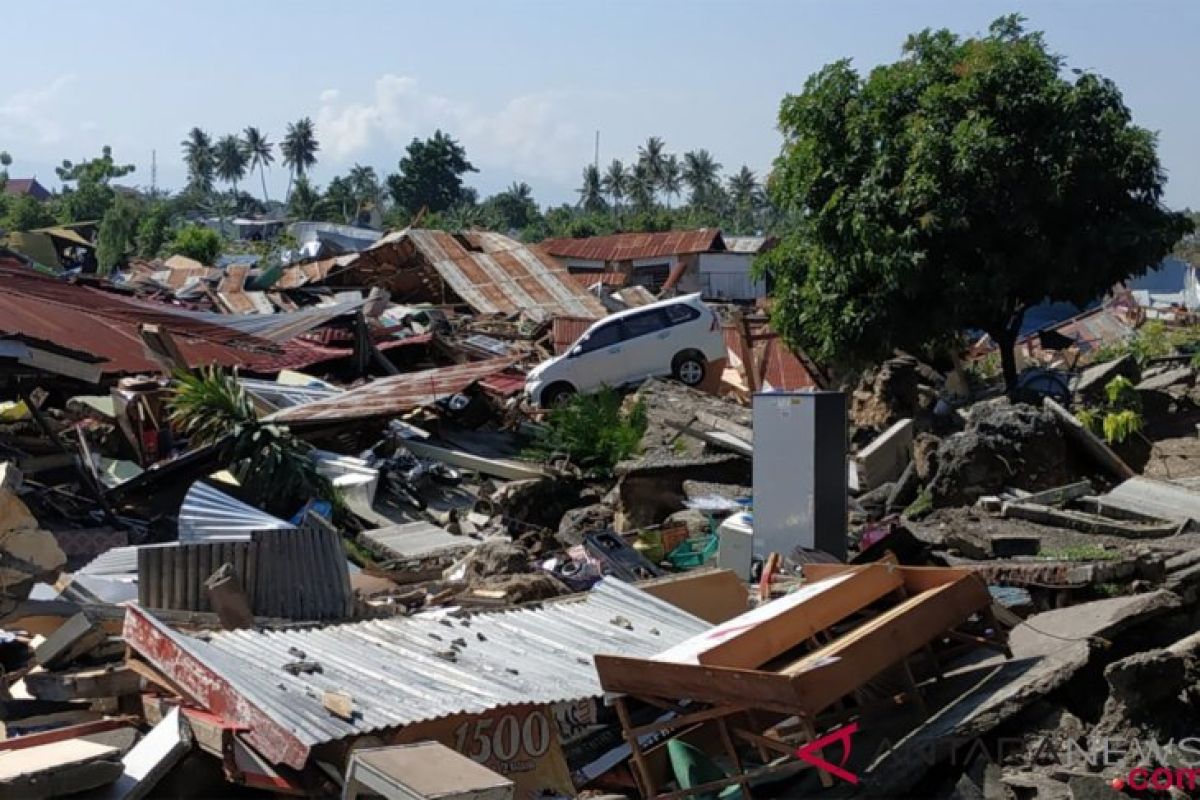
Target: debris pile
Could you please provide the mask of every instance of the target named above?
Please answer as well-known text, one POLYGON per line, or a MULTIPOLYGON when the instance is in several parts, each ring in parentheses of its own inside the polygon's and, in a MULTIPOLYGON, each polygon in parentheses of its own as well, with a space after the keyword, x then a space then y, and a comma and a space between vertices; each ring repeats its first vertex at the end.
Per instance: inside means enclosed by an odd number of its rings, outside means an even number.
POLYGON ((52 797, 96 787, 115 796, 215 796, 248 789, 331 797, 348 787, 425 786, 422 766, 438 763, 473 787, 521 796, 800 796, 854 786, 861 796, 1068 797, 1141 767, 1177 766, 1174 754, 1102 763, 1092 756, 1120 738, 1167 742, 1189 735, 1200 671, 1194 621, 1200 599, 1200 393, 1190 357, 1098 359, 1063 377, 1044 372, 1010 400, 950 358, 944 371, 903 353, 835 387, 825 369, 783 347, 759 311, 722 306, 701 327, 727 344, 730 359, 689 387, 659 366, 551 409, 531 405, 525 378, 548 358, 570 354, 588 327, 618 309, 672 322, 645 286, 592 293, 552 256, 497 234, 407 230, 358 238, 350 228, 281 270, 168 261, 136 265, 119 285, 38 275, 15 263, 0 264, 0 664, 3 670, 0 794, 52 797))

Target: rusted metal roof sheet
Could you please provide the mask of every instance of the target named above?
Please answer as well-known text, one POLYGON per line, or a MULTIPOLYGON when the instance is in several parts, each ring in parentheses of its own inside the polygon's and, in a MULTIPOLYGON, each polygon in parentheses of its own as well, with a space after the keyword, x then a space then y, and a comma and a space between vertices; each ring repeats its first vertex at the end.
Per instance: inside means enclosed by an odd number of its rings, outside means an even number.
POLYGON ((598 283, 608 287, 624 287, 628 281, 628 277, 623 273, 619 272, 579 272, 571 274, 571 278, 587 290, 598 283))
POLYGON ((697 230, 648 233, 624 233, 578 239, 571 238, 549 239, 539 244, 540 248, 554 257, 602 261, 625 261, 724 250, 725 246, 720 231, 714 228, 703 228, 697 230))
POLYGON ((583 334, 595 321, 594 319, 564 316, 559 316, 554 318, 552 325, 552 338, 554 353, 558 355, 564 352, 580 338, 583 334))
POLYGON ((484 361, 431 369, 382 378, 329 398, 283 409, 266 418, 272 421, 292 423, 365 419, 398 415, 448 396, 461 392, 474 382, 502 371, 513 363, 512 358, 497 358, 484 361))
POLYGON ((598 653, 648 658, 709 629, 711 625, 630 585, 607 577, 584 595, 531 608, 463 616, 439 612, 307 630, 245 630, 211 633, 206 641, 177 633, 136 607, 127 612, 124 634, 127 644, 207 710, 247 727, 246 740, 270 762, 302 769, 313 746, 460 714, 477 714, 510 705, 555 703, 596 697, 603 693, 592 661, 598 653), (346 721, 328 713, 321 704, 325 691, 347 691, 353 696, 355 716, 346 721), (322 671, 292 675, 283 666, 297 660, 296 651, 321 665, 322 671))
MULTIPOLYGON (((454 235, 443 231, 411 229, 403 233, 457 295, 477 312, 512 314, 523 311, 541 319, 559 314, 597 318, 605 314, 603 305, 576 283, 567 270, 537 250, 502 235, 488 232, 454 235)), ((385 243, 389 237, 385 237, 379 244, 385 243)))
POLYGON ((190 366, 214 363, 229 367, 240 367, 253 372, 272 372, 287 367, 296 368, 343 354, 296 340, 284 345, 176 314, 174 309, 155 309, 151 304, 114 293, 68 283, 32 272, 10 260, 0 262, 0 336, 44 344, 60 350, 102 360, 103 373, 161 372, 162 367, 150 357, 137 330, 140 324, 156 324, 171 332, 190 366))

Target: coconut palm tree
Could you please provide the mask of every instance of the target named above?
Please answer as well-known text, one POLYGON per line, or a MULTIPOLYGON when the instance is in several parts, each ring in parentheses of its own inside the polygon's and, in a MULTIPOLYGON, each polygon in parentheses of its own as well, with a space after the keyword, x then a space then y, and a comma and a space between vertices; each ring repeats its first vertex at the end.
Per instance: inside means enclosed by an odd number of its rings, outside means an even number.
POLYGON ((614 211, 619 217, 620 203, 627 193, 628 183, 628 175, 622 162, 615 158, 607 168, 602 179, 602 187, 612 200, 614 211))
POLYGON ((240 138, 235 135, 225 135, 217 141, 214 152, 216 176, 231 185, 234 196, 238 191, 238 183, 246 174, 248 162, 248 155, 240 138))
POLYGON ((342 223, 348 224, 352 221, 350 209, 354 207, 356 202, 354 186, 350 177, 335 176, 330 182, 325 193, 326 207, 340 211, 342 223))
POLYGON ((646 145, 638 147, 639 163, 645 166, 655 189, 659 188, 663 174, 663 165, 665 161, 665 146, 663 140, 656 136, 652 136, 647 139, 646 145))
POLYGON ((246 128, 244 132, 244 139, 245 149, 249 159, 249 165, 252 172, 256 167, 260 172, 263 192, 264 204, 269 202, 265 179, 265 169, 274 162, 273 144, 269 142, 264 133, 260 132, 258 128, 252 126, 246 128))
POLYGON ((670 154, 663 161, 661 169, 660 185, 667 198, 667 208, 670 209, 672 196, 678 197, 682 187, 682 172, 679 160, 674 154, 670 154))
POLYGON ((322 212, 325 201, 319 189, 313 186, 306 175, 301 174, 296 180, 291 194, 288 201, 289 213, 292 218, 298 220, 311 220, 318 219, 322 212))
POLYGON ((189 187, 204 192, 208 192, 212 190, 215 161, 211 138, 208 133, 198 127, 194 127, 182 143, 185 163, 188 173, 189 187))
POLYGON ((599 169, 593 164, 589 164, 584 169, 582 175, 582 185, 578 192, 580 196, 579 206, 588 212, 596 212, 603 211, 606 205, 603 196, 602 179, 599 169))
POLYGON ((745 232, 750 226, 754 212, 761 206, 761 188, 753 171, 744 164, 737 173, 729 177, 727 181, 728 193, 736 215, 736 222, 739 232, 745 232))
POLYGON ((689 187, 690 193, 689 202, 693 205, 704 205, 714 192, 714 188, 719 187, 718 176, 722 165, 716 161, 706 149, 694 150, 684 154, 681 176, 683 183, 689 187))
POLYGON ((288 191, 290 195, 292 181, 297 177, 306 175, 308 170, 317 162, 316 155, 320 148, 319 143, 315 136, 315 127, 309 116, 287 125, 287 132, 280 146, 283 164, 289 168, 289 182, 288 191))
POLYGON ((629 180, 628 193, 634 207, 639 212, 647 212, 654 207, 656 183, 647 164, 640 162, 634 166, 629 180))
POLYGON ((360 165, 356 163, 350 172, 348 178, 352 196, 355 202, 355 211, 354 222, 357 224, 363 212, 368 206, 377 204, 382 191, 377 175, 373 167, 360 165))

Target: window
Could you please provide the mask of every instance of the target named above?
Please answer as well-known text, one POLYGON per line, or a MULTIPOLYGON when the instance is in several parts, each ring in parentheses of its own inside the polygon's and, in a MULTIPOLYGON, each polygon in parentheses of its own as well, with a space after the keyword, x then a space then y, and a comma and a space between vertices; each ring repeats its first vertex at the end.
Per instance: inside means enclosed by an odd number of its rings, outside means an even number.
POLYGON ((622 320, 625 330, 624 338, 628 340, 658 332, 669 325, 659 309, 640 313, 627 317, 622 320))
POLYGON ((700 312, 692 306, 684 304, 673 304, 665 307, 664 309, 670 325, 678 325, 695 319, 700 316, 700 312))
POLYGON ((585 336, 580 345, 581 351, 585 353, 618 344, 621 339, 619 322, 613 322, 598 328, 585 336))

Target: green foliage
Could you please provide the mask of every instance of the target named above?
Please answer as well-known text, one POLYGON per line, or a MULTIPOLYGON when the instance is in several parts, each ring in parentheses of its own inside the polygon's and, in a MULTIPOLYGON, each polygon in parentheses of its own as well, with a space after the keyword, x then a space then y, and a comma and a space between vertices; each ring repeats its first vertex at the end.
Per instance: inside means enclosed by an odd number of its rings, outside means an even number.
POLYGON ((123 263, 127 255, 135 246, 137 237, 139 208, 137 202, 118 194, 103 216, 99 228, 97 244, 97 261, 99 274, 106 275, 123 263))
POLYGON ((541 214, 533 199, 532 188, 524 182, 514 183, 505 191, 497 194, 485 201, 481 206, 482 215, 490 224, 485 226, 505 231, 522 230, 540 220, 541 214))
POLYGON ((312 446, 294 436, 284 427, 262 422, 257 417, 253 405, 234 375, 211 366, 199 370, 196 374, 182 373, 176 376, 176 388, 170 403, 170 419, 198 445, 224 441, 223 457, 231 463, 230 470, 254 503, 269 509, 291 511, 308 499, 321 498, 339 502, 331 482, 318 473, 312 446))
POLYGON ((249 159, 249 167, 252 172, 256 167, 259 171, 262 187, 264 204, 269 202, 265 179, 265 170, 274 162, 273 144, 268 140, 267 136, 256 127, 250 126, 245 129, 242 140, 245 151, 249 159))
POLYGON ((213 265, 223 249, 223 243, 219 234, 215 231, 201 225, 186 225, 178 230, 174 238, 169 244, 167 249, 170 253, 183 255, 206 265, 213 265))
POLYGON ((1152 132, 1136 126, 1114 83, 1084 70, 1066 80, 1063 60, 1048 50, 1041 34, 1026 32, 1016 16, 996 20, 985 37, 962 39, 948 31, 925 30, 908 38, 900 61, 874 69, 865 79, 845 60, 830 64, 809 78, 800 94, 785 97, 778 116, 785 143, 770 180, 769 192, 777 207, 790 215, 795 229, 757 264, 774 282, 776 330, 820 361, 876 359, 899 348, 916 352, 949 333, 972 327, 988 332, 1001 348, 1006 384, 1013 390, 1017 378, 1012 348, 1026 309, 1046 299, 1086 303, 1115 284, 1156 264, 1192 226, 1184 215, 1167 211, 1161 204, 1164 179, 1152 132))
POLYGON ((27 231, 37 228, 53 225, 56 221, 48 206, 26 195, 6 199, 7 205, 4 215, 0 219, 0 227, 7 231, 27 231))
POLYGON ((647 427, 647 418, 644 404, 640 401, 624 411, 621 395, 606 387, 601 392, 573 396, 567 403, 550 411, 547 417, 544 430, 528 453, 533 458, 544 459, 564 455, 583 470, 596 475, 609 475, 618 462, 635 454, 647 427))
POLYGON ((100 157, 77 163, 65 159, 55 171, 63 186, 58 203, 58 218, 64 223, 100 220, 113 201, 114 191, 110 185, 111 180, 130 174, 135 170, 134 165, 119 165, 113 160, 111 146, 104 145, 100 157))
POLYGON ((135 246, 137 255, 143 258, 156 258, 167 241, 171 222, 171 216, 168 208, 165 203, 157 202, 142 216, 138 224, 135 240, 135 246))
POLYGON ((310 117, 304 117, 296 122, 288 124, 285 136, 280 145, 283 164, 288 167, 296 178, 305 176, 317 160, 316 155, 320 147, 315 135, 315 127, 310 117))
POLYGON ((918 496, 903 512, 903 516, 908 519, 918 520, 930 514, 934 510, 932 494, 928 489, 923 489, 918 496))
POLYGON ((1105 405, 1100 408, 1083 408, 1076 412, 1076 417, 1082 425, 1096 435, 1102 437, 1111 444, 1118 444, 1126 441, 1129 437, 1142 431, 1144 424, 1141 399, 1133 383, 1123 376, 1116 376, 1105 387, 1105 405))
POLYGON ((221 137, 217 142, 213 152, 214 167, 217 177, 229 184, 236 194, 238 182, 246 175, 249 158, 244 142, 235 134, 229 134, 221 137))
POLYGON ((461 177, 469 172, 479 171, 467 160, 465 149, 449 135, 437 130, 432 137, 423 141, 414 138, 406 149, 406 155, 399 161, 399 173, 389 175, 386 180, 387 189, 397 207, 414 216, 422 207, 433 213, 443 211, 466 200, 461 177))
POLYGON ((188 176, 188 186, 193 190, 205 193, 212 191, 215 170, 217 165, 217 156, 209 133, 195 126, 181 143, 188 176))
POLYGON ((296 181, 288 201, 289 215, 294 220, 315 220, 321 218, 325 201, 319 190, 311 185, 306 175, 300 175, 296 181))
POLYGON ((1171 327, 1161 320, 1147 320, 1128 340, 1103 346, 1095 352, 1092 359, 1093 363, 1100 363, 1117 359, 1129 354, 1143 367, 1155 359, 1182 353, 1190 353, 1200 345, 1200 328, 1194 326, 1182 327, 1171 327))

